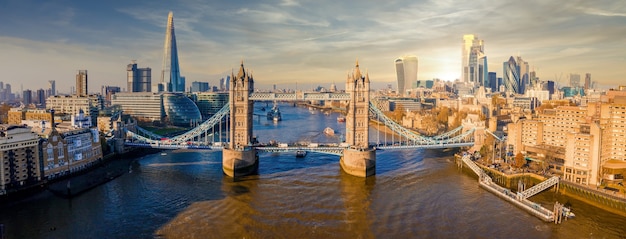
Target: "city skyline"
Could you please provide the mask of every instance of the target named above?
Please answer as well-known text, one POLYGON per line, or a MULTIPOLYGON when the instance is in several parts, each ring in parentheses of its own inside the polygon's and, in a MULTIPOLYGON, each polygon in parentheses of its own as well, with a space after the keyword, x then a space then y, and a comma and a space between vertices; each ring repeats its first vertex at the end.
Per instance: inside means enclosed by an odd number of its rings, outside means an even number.
POLYGON ((87 69, 92 92, 102 85, 126 86, 126 66, 130 60, 136 60, 146 67, 161 71, 163 38, 168 11, 175 13, 181 74, 190 82, 201 81, 215 83, 235 69, 242 59, 251 67, 258 86, 267 88, 274 84, 282 88, 293 87, 297 82, 302 88, 342 81, 356 58, 366 66, 375 88, 395 82, 396 74, 393 60, 402 55, 416 55, 420 60, 419 80, 438 78, 445 80, 460 79, 462 35, 473 34, 485 41, 485 53, 489 58, 489 69, 502 77, 502 63, 512 56, 522 56, 541 80, 557 80, 562 85, 567 85, 567 77, 570 73, 583 75, 588 72, 601 86, 612 87, 619 85, 626 70, 622 67, 626 61, 626 43, 622 40, 626 32, 626 7, 624 3, 605 1, 589 3, 584 1, 560 3, 524 2, 435 2, 396 1, 380 5, 376 3, 279 1, 268 3, 244 3, 191 1, 172 4, 135 2, 131 4, 120 1, 96 3, 73 1, 58 1, 42 4, 31 1, 7 1, 0 4, 0 19, 6 24, 0 25, 0 62, 4 76, 0 81, 12 84, 14 89, 54 80, 59 92, 67 92, 74 84, 77 69, 87 69))

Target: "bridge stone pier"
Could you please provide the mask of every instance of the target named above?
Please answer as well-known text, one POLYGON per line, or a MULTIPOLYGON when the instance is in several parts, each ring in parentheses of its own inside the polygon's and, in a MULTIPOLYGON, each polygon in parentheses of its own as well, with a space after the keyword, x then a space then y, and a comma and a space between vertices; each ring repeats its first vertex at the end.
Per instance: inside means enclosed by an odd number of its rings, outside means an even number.
POLYGON ((244 69, 243 60, 237 75, 231 74, 231 79, 229 83, 230 124, 230 141, 227 147, 224 148, 222 158, 223 170, 226 175, 233 177, 258 173, 258 168, 259 160, 257 150, 252 146, 253 134, 253 101, 249 100, 249 95, 254 91, 254 82, 253 77, 244 69))
POLYGON ((347 107, 346 124, 346 143, 351 146, 345 149, 343 155, 340 159, 340 165, 345 172, 352 175, 360 177, 367 177, 375 174, 376 160, 376 154, 375 150, 369 147, 369 98, 370 82, 368 74, 363 76, 360 71, 357 60, 354 71, 348 75, 346 82, 346 91, 350 96, 350 101, 347 107))

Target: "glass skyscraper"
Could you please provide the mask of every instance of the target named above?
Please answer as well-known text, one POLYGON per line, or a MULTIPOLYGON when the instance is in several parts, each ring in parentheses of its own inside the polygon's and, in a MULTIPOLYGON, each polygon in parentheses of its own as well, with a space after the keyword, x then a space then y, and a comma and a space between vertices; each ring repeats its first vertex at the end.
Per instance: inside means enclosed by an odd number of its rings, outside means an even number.
POLYGON ((398 94, 402 96, 406 94, 406 90, 411 89, 417 82, 418 60, 416 56, 404 56, 395 60, 396 69, 397 77, 397 84, 398 94))
POLYGON ((462 56, 462 81, 467 84, 475 87, 480 86, 484 86, 487 77, 488 71, 486 68, 486 57, 484 53, 484 44, 483 40, 479 40, 474 34, 463 35, 462 56))
POLYGON ((162 69, 160 82, 152 86, 152 92, 159 92, 166 91, 171 92, 185 92, 185 84, 184 77, 180 76, 179 60, 178 59, 176 41, 173 18, 173 13, 169 11, 167 22, 166 32, 164 44, 164 49, 162 69))
POLYGON ((127 65, 127 92, 151 92, 151 68, 147 67, 148 68, 138 68, 137 64, 133 61, 131 64, 127 65))
POLYGON ((528 62, 523 61, 522 58, 518 56, 516 60, 512 55, 508 61, 503 63, 503 81, 505 88, 506 93, 525 94, 526 89, 530 82, 530 77, 529 66, 528 62))

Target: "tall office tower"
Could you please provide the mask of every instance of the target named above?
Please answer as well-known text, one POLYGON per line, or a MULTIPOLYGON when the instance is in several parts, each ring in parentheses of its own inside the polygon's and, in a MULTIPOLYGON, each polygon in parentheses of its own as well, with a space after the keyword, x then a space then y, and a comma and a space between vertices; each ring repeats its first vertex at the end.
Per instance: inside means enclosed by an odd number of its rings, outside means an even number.
POLYGON ((491 90, 492 92, 496 92, 499 90, 499 86, 498 84, 496 72, 488 72, 488 85, 487 85, 491 90))
POLYGON ((224 85, 222 89, 228 91, 229 91, 230 87, 230 83, 229 85, 230 80, 230 76, 226 76, 224 83, 224 85))
POLYGON ((554 94, 556 90, 555 87, 555 82, 553 81, 547 81, 547 82, 544 86, 544 90, 548 90, 550 94, 550 95, 554 94))
POLYGON ((203 82, 193 81, 191 87, 191 92, 205 92, 209 91, 209 83, 207 82, 203 82))
POLYGON ((412 88, 413 84, 417 83, 418 60, 416 56, 408 55, 399 58, 395 60, 396 69, 397 77, 397 84, 398 94, 402 96, 406 95, 406 91, 412 88))
POLYGON ((570 74, 570 87, 575 88, 580 87, 580 75, 578 74, 570 74))
POLYGON ((585 75, 584 88, 586 90, 590 89, 591 87, 592 89, 591 84, 591 75, 590 73, 586 73, 585 75))
POLYGON ((13 94, 11 89, 11 85, 7 83, 8 84, 5 84, 3 89, 4 96, 5 96, 3 100, 10 101, 14 100, 14 94, 13 94))
POLYGON ((22 101, 25 106, 27 106, 32 103, 33 103, 32 98, 32 91, 28 89, 23 91, 22 100, 22 101))
POLYGON ((6 99, 6 95, 4 87, 4 83, 0 81, 0 101, 5 101, 6 99))
POLYGON ((511 56, 508 61, 503 63, 503 82, 505 87, 505 91, 507 94, 511 94, 518 93, 519 89, 520 73, 519 67, 516 62, 514 57, 511 56))
POLYGON ((88 94, 88 77, 87 70, 79 70, 76 76, 76 95, 81 96, 87 96, 88 94))
POLYGON ((395 60, 396 71, 397 75, 397 89, 398 89, 397 93, 400 95, 404 95, 405 90, 404 85, 405 87, 404 70, 404 66, 403 62, 401 58, 399 58, 395 60))
POLYGON ((151 92, 151 68, 148 67, 144 68, 138 68, 136 62, 132 60, 131 64, 127 64, 127 92, 151 92))
POLYGON ((166 32, 164 44, 163 62, 160 82, 152 86, 152 91, 155 92, 167 91, 172 92, 185 92, 185 85, 184 78, 181 78, 179 64, 175 34, 174 28, 173 13, 169 11, 167 22, 166 32))
POLYGON ((474 34, 463 35, 462 56, 462 81, 468 85, 477 86, 484 84, 485 76, 488 71, 484 69, 486 66, 486 57, 484 53, 484 44, 483 40, 479 40, 474 34))
POLYGON ((46 97, 45 90, 41 89, 40 89, 36 91, 36 102, 41 105, 44 106, 45 106, 46 97))
POLYGON ((507 93, 524 94, 529 85, 530 79, 529 64, 523 60, 519 55, 516 60, 512 55, 508 61, 503 63, 503 82, 505 86, 505 90, 507 93))
POLYGON ((529 89, 530 81, 530 70, 529 63, 525 61, 519 56, 517 56, 517 63, 519 67, 519 71, 520 81, 519 83, 520 89, 518 93, 521 94, 525 94, 525 92, 529 89))
POLYGON ((222 91, 225 89, 225 79, 223 78, 222 77, 219 81, 219 90, 222 91))
POLYGON ((47 92, 47 97, 53 96, 57 94, 56 93, 55 80, 50 80, 48 81, 49 85, 47 92))

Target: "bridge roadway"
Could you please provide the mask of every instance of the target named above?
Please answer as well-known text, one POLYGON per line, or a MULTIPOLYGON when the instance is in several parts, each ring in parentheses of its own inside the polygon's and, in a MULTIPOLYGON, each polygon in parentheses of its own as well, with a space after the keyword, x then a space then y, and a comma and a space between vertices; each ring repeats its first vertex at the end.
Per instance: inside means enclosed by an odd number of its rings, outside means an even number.
MULTIPOLYGON (((344 149, 349 148, 346 146, 317 146, 313 147, 309 146, 291 145, 286 146, 252 146, 260 151, 269 152, 290 152, 301 151, 314 152, 342 156, 344 149)), ((186 149, 209 150, 221 150, 225 147, 212 145, 205 145, 204 142, 192 142, 185 144, 152 143, 124 142, 125 146, 161 149, 186 149)), ((474 142, 465 142, 463 143, 440 144, 426 145, 381 145, 373 147, 378 150, 395 150, 418 149, 422 148, 425 149, 432 149, 472 146, 474 142)), ((218 145, 224 145, 227 143, 222 143, 218 145)), ((319 145, 325 145, 320 143, 319 145)), ((372 145, 377 145, 373 143, 372 145)))
POLYGON ((315 92, 308 92, 286 93, 270 93, 254 92, 249 95, 249 100, 258 101, 294 101, 329 100, 350 100, 350 93, 333 93, 329 92, 325 93, 315 92))

